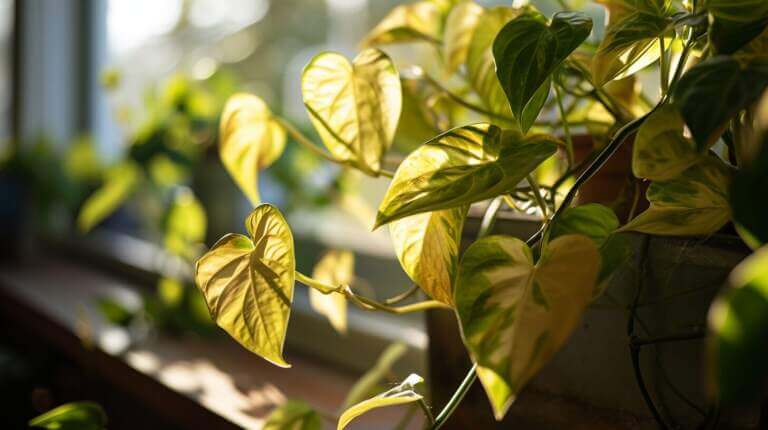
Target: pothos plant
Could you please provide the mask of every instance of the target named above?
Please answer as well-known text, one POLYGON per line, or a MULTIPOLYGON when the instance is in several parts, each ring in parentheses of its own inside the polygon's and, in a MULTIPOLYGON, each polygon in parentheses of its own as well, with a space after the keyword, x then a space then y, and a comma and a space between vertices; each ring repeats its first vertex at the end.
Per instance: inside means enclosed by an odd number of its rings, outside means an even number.
MULTIPOLYGON (((757 115, 757 101, 768 84, 768 4, 763 0, 726 1, 601 0, 609 18, 599 41, 588 15, 568 9, 546 17, 533 6, 485 8, 471 1, 426 0, 396 7, 363 41, 364 49, 351 60, 336 52, 320 52, 304 69, 301 80, 303 103, 325 149, 315 143, 254 95, 238 94, 229 99, 220 119, 219 152, 224 165, 255 208, 244 222, 248 233, 224 235, 197 263, 195 277, 214 320, 244 347, 276 365, 289 368, 283 350, 296 280, 310 288, 314 300, 326 300, 328 317, 344 310, 347 302, 364 310, 400 313, 437 309, 455 312, 466 348, 474 364, 448 404, 434 417, 426 410, 428 428, 437 429, 446 422, 476 378, 480 379, 497 419, 502 419, 524 386, 567 341, 588 305, 603 292, 614 270, 629 255, 621 234, 630 231, 659 235, 710 236, 732 221, 755 248, 766 242, 766 204, 752 202, 753 192, 766 183, 765 116, 757 115), (391 181, 371 227, 389 226, 395 252, 405 272, 430 299, 403 305, 400 298, 380 302, 351 288, 351 262, 334 253, 320 276, 311 277, 296 270, 292 230, 277 207, 260 201, 257 176, 280 156, 288 136, 332 163, 391 181), (596 204, 576 204, 579 191, 632 137, 632 175, 650 184, 646 195, 651 207, 622 224, 610 208, 596 204), (500 206, 539 213, 542 229, 525 241, 502 235, 488 235, 500 206), (398 65, 377 45, 416 43, 429 45, 440 65, 398 65), (490 200, 475 241, 461 254, 460 239, 470 205, 490 200), (390 170, 388 152, 394 140, 423 135, 423 141, 390 170), (587 129, 596 144, 591 155, 579 161, 575 155, 573 131, 587 129), (659 91, 651 95, 640 92, 637 72, 654 70, 659 91), (556 177, 545 184, 540 171, 554 162, 556 177)), ((766 249, 762 247, 732 278, 737 289, 718 300, 713 316, 713 354, 718 395, 725 400, 759 389, 756 376, 733 379, 734 369, 765 353, 768 310, 766 249)), ((337 420, 340 429, 371 408, 424 401, 413 387, 422 379, 414 376, 385 393, 348 408, 337 420)), ((300 422, 313 414, 279 409, 272 425, 300 422)))

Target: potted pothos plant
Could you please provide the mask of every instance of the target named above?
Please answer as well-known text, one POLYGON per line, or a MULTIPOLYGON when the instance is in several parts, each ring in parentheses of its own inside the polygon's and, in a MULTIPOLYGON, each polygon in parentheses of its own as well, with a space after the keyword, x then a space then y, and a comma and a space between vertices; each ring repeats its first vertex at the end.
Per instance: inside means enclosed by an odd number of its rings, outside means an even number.
MULTIPOLYGON (((768 3, 763 0, 601 0, 608 17, 604 31, 596 31, 592 19, 561 1, 564 10, 546 17, 533 6, 485 8, 471 1, 425 0, 396 7, 363 41, 364 49, 351 60, 336 52, 318 53, 304 69, 301 84, 304 106, 323 146, 317 144, 253 94, 236 94, 226 104, 220 121, 219 152, 223 164, 255 208, 244 222, 248 234, 227 234, 197 261, 195 277, 215 321, 244 347, 280 367, 291 367, 282 353, 296 281, 309 287, 313 299, 349 303, 364 310, 399 314, 434 309, 454 315, 472 364, 447 403, 424 408, 426 428, 438 429, 447 423, 476 379, 480 380, 496 420, 502 420, 523 390, 567 342, 590 305, 601 298, 637 248, 632 242, 657 237, 708 237, 720 232, 737 234, 756 252, 732 271, 729 288, 712 303, 708 339, 713 392, 699 428, 718 426, 720 406, 758 398, 764 389, 768 336, 768 207, 759 196, 768 180, 767 105, 759 101, 768 83, 768 3), (258 173, 279 158, 289 137, 326 160, 390 182, 371 227, 388 226, 400 265, 429 299, 405 304, 398 298, 380 301, 351 287, 350 262, 323 262, 323 276, 312 277, 296 271, 293 232, 278 208, 259 199, 258 173), (613 208, 579 199, 581 189, 631 141, 631 165, 624 168, 631 187, 615 196, 613 208), (494 220, 503 208, 539 216, 542 226, 526 240, 492 232, 494 220), (397 64, 379 45, 419 42, 435 54, 423 64, 397 64), (485 210, 473 241, 462 250, 462 236, 469 211, 485 210), (397 139, 421 141, 393 167, 388 152, 397 139), (653 72, 658 90, 642 92, 637 73, 653 72), (592 150, 578 158, 575 141, 588 134, 592 150), (621 204, 628 208, 621 219, 615 212, 621 204), (639 191, 646 186, 647 210, 639 191)), ((424 398, 415 389, 421 378, 413 375, 389 391, 349 407, 338 418, 338 429, 373 408, 408 403, 424 405, 424 398)), ((644 345, 693 338, 691 333, 644 340, 636 335, 639 286, 633 285, 628 332, 633 366, 639 375, 638 353, 644 345)), ((314 429, 320 425, 316 415, 291 403, 269 420, 302 422, 314 429)), ((678 428, 649 395, 646 383, 638 377, 638 388, 659 428, 678 428)), ((328 306, 329 319, 342 308, 328 306)))

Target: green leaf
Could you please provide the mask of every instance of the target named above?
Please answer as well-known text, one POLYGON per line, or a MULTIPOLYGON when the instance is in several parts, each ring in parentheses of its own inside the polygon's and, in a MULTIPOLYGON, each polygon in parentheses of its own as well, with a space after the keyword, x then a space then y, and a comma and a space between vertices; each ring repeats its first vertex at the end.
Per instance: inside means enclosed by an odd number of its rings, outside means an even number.
POLYGON ((71 180, 82 182, 97 180, 101 177, 102 171, 101 161, 94 145, 93 139, 89 135, 84 135, 78 137, 71 143, 66 152, 63 162, 64 171, 71 180))
POLYGON ((756 193, 764 193, 768 188, 768 134, 763 139, 759 155, 750 163, 738 171, 730 188, 730 202, 734 221, 740 234, 747 244, 754 248, 768 243, 768 200, 761 198, 756 198, 756 193))
POLYGON ((670 180, 700 160, 704 157, 697 150, 695 143, 684 135, 685 125, 679 111, 675 106, 667 104, 657 109, 641 126, 636 136, 633 148, 632 168, 635 176, 656 181, 670 180))
POLYGON ((578 234, 586 236, 593 240, 596 246, 601 247, 620 224, 613 210, 605 206, 593 203, 569 208, 564 211, 562 215, 552 227, 550 234, 551 239, 570 234, 578 234))
POLYGON ((453 303, 452 292, 458 261, 459 246, 468 206, 422 213, 399 219, 390 224, 390 233, 398 259, 405 272, 429 297, 450 305, 453 303))
POLYGON ((255 207, 260 201, 257 182, 259 171, 267 167, 280 157, 284 149, 286 141, 286 132, 280 123, 276 120, 263 100, 253 95, 241 93, 232 96, 228 99, 221 116, 219 138, 219 152, 222 163, 240 188, 255 207))
POLYGON ((768 3, 764 0, 704 0, 704 6, 714 17, 740 22, 748 22, 755 21, 768 16, 768 3))
POLYGON ((659 58, 660 50, 659 38, 664 34, 668 27, 669 23, 665 15, 637 12, 632 12, 611 23, 607 28, 605 36, 592 60, 592 72, 595 85, 601 86, 610 81, 627 77, 648 66, 659 58))
POLYGON ((322 430, 322 420, 320 415, 310 406, 302 401, 293 400, 289 400, 269 414, 262 428, 264 430, 322 430))
POLYGON ((477 372, 491 402, 496 418, 500 420, 528 381, 541 369, 562 346, 578 324, 587 305, 591 300, 600 265, 600 259, 597 248, 591 239, 580 235, 565 235, 551 241, 544 250, 540 259, 534 264, 532 252, 525 243, 515 238, 504 236, 490 236, 477 241, 468 248, 462 257, 455 294, 455 300, 464 342, 478 367, 477 372))
POLYGON ((436 43, 440 42, 443 25, 444 10, 437 2, 427 0, 399 6, 392 9, 389 14, 372 29, 362 42, 362 46, 367 46, 424 41, 436 43))
MULTIPOLYGON (((351 285, 354 279, 354 253, 347 251, 330 250, 323 255, 314 268, 312 277, 316 280, 332 286, 351 285)), ((347 333, 347 302, 345 296, 341 294, 324 294, 313 288, 309 288, 310 305, 314 310, 327 318, 336 331, 343 333, 347 333)))
POLYGON ((711 333, 709 350, 717 398, 728 404, 743 404, 759 399, 764 390, 768 369, 765 365, 768 360, 768 247, 763 247, 734 269, 729 280, 730 288, 712 304, 709 315, 709 325, 711 333))
POLYGON ((295 272, 295 262, 293 238, 289 226, 277 208, 267 204, 261 204, 249 215, 245 224, 251 238, 237 234, 229 234, 220 239, 196 264, 195 279, 204 296, 213 320, 244 347, 280 367, 290 367, 282 355, 293 295, 295 272))
POLYGON ((402 343, 398 342, 389 345, 381 354, 378 358, 376 363, 355 383, 348 393, 343 403, 342 408, 347 408, 362 401, 371 395, 384 379, 388 375, 392 372, 392 368, 397 361, 404 356, 407 351, 407 346, 402 343))
POLYGON ((376 223, 377 227, 410 215, 462 206, 494 197, 509 191, 546 159, 555 153, 556 145, 553 138, 543 135, 523 136, 517 131, 501 129, 493 125, 481 123, 453 129, 438 136, 413 152, 401 163, 379 208, 376 223))
POLYGON ((496 66, 496 74, 510 104, 512 111, 520 123, 524 132, 528 130, 542 107, 548 93, 551 76, 556 69, 590 34, 592 27, 592 20, 584 14, 569 12, 559 12, 554 15, 551 22, 547 23, 544 17, 537 13, 524 14, 507 23, 500 31, 493 42, 493 54, 496 66), (527 120, 523 121, 524 111, 529 108, 532 100, 536 100, 533 111, 527 115, 527 120), (540 89, 546 84, 546 89, 540 89), (540 97, 534 97, 538 92, 540 97))
POLYGON ((722 54, 729 55, 734 53, 762 34, 768 25, 768 18, 750 22, 736 22, 720 18, 712 18, 708 34, 711 42, 716 54, 722 54))
POLYGON ((103 185, 87 199, 80 210, 77 221, 78 227, 81 232, 87 232, 110 215, 121 206, 123 202, 129 198, 137 186, 141 176, 140 168, 136 164, 129 162, 124 162, 111 168, 106 172, 103 185))
POLYGON ((336 159, 354 166, 371 175, 378 175, 382 158, 392 143, 400 114, 402 101, 400 81, 394 64, 386 54, 376 49, 365 49, 350 63, 340 54, 329 52, 318 54, 305 68, 302 75, 302 90, 304 102, 313 123, 327 148, 336 159))
POLYGON ((763 91, 768 85, 768 63, 754 63, 743 67, 736 58, 725 56, 718 56, 706 60, 693 67, 683 76, 675 87, 674 96, 676 102, 680 107, 680 111, 701 153, 717 141, 731 119, 741 110, 759 98, 763 91))
POLYGON ((422 378, 415 374, 411 374, 399 385, 379 395, 356 404, 344 411, 340 418, 337 426, 337 430, 342 430, 354 419, 374 409, 411 403, 420 401, 423 397, 414 391, 415 386, 423 382, 422 378))
POLYGON ((33 427, 43 428, 51 430, 103 430, 107 422, 107 417, 101 406, 93 402, 87 402, 83 401, 64 404, 37 417, 30 420, 29 425, 33 427))
POLYGON ((472 39, 480 21, 485 11, 483 7, 471 1, 463 1, 453 8, 449 14, 446 20, 443 42, 443 57, 446 64, 446 69, 449 74, 454 72, 462 65, 466 62, 472 39))
POLYGON ((99 312, 109 323, 124 327, 129 326, 135 317, 135 313, 128 309, 121 303, 110 298, 100 298, 96 301, 96 305, 99 312))
POLYGON ((168 213, 165 226, 165 248, 173 253, 184 257, 195 258, 199 255, 196 246, 204 242, 207 225, 207 217, 204 209, 190 189, 183 188, 176 195, 168 213))
POLYGON ((720 230, 729 220, 731 215, 728 200, 728 190, 731 180, 731 169, 715 156, 711 155, 669 181, 651 183, 646 195, 651 204, 649 208, 620 229, 618 231, 637 231, 650 234, 681 236, 700 235, 708 235, 720 230))

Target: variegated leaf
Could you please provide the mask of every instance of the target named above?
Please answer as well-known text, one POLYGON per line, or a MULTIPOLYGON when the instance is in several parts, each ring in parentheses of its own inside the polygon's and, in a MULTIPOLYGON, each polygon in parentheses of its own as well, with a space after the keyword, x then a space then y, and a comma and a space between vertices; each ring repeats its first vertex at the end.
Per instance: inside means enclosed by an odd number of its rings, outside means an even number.
POLYGON ((442 34, 444 11, 436 1, 425 0, 395 7, 373 28, 362 42, 362 46, 369 46, 386 44, 425 41, 439 43, 442 34))
POLYGON ((401 405, 420 401, 423 397, 415 391, 415 386, 419 384, 423 383, 423 378, 415 374, 410 374, 402 383, 387 391, 379 395, 356 404, 344 411, 339 419, 337 426, 337 430, 343 430, 351 421, 364 414, 372 410, 385 407, 401 405))
POLYGON ((251 212, 245 223, 250 237, 237 234, 228 234, 218 241, 196 264, 195 281, 203 294, 213 320, 244 347, 280 367, 291 367, 283 358, 283 348, 293 297, 295 273, 295 262, 293 238, 289 226, 277 208, 263 203, 251 212))
POLYGON ((453 8, 447 18, 444 32, 443 51, 443 55, 448 73, 454 73, 459 67, 465 63, 473 36, 476 29, 484 12, 484 8, 473 1, 463 1, 453 8))
POLYGON ((336 159, 354 166, 371 175, 378 175, 382 158, 392 143, 400 114, 402 101, 400 81, 394 65, 389 57, 378 49, 365 49, 350 63, 341 54, 329 52, 319 54, 307 65, 302 74, 302 90, 304 102, 313 123, 325 145, 336 159))
POLYGON ((523 137, 519 131, 504 130, 489 124, 481 123, 454 129, 444 133, 427 142, 408 156, 400 165, 381 204, 377 216, 376 227, 414 214, 458 207, 491 198, 509 191, 539 165, 556 151, 556 144, 553 138, 543 135, 523 137))
POLYGON ((223 164, 236 183, 254 206, 259 204, 260 200, 257 181, 259 171, 267 167, 280 157, 284 149, 286 141, 286 132, 280 123, 276 121, 266 104, 258 96, 242 93, 231 96, 228 100, 221 115, 219 139, 219 153, 223 164))
POLYGON ((396 254, 402 267, 412 280, 429 296, 449 305, 453 303, 452 292, 458 261, 459 246, 464 222, 468 208, 464 206, 455 208, 422 213, 400 219, 390 224, 390 232, 396 254))
POLYGON ((591 239, 580 235, 566 235, 551 241, 543 252, 538 262, 534 264, 532 252, 525 243, 515 238, 503 236, 490 236, 473 243, 462 257, 455 293, 455 300, 464 342, 478 367, 478 375, 490 399, 496 418, 500 420, 528 381, 541 369, 562 346, 578 324, 587 305, 591 300, 600 265, 600 259, 596 245, 591 239))
POLYGON ((685 125, 679 112, 674 105, 664 105, 656 110, 641 126, 634 141, 632 166, 635 176, 656 181, 670 180, 704 157, 699 153, 693 140, 684 135, 685 125))
POLYGON ((637 231, 650 234, 687 236, 712 234, 721 228, 730 220, 731 214, 728 199, 728 189, 732 174, 731 169, 715 156, 711 155, 671 180, 652 183, 647 192, 647 197, 651 204, 649 208, 620 229, 618 231, 637 231))
MULTIPOLYGON (((332 286, 351 285, 354 278, 354 254, 349 251, 332 250, 324 254, 313 269, 313 279, 332 286)), ((309 288, 309 294, 310 304, 313 309, 327 318, 336 331, 346 334, 347 328, 347 301, 343 294, 324 294, 313 288, 309 288)))

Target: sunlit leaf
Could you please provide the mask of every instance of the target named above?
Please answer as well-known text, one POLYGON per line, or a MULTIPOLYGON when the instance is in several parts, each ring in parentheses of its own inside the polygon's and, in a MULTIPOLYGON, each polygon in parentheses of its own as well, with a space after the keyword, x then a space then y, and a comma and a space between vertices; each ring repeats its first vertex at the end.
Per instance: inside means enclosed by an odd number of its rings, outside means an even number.
POLYGON ((704 6, 710 13, 716 17, 739 22, 746 22, 755 21, 768 16, 768 3, 764 0, 704 0, 704 6))
POLYGON ((758 99, 768 84, 768 63, 759 61, 744 67, 738 60, 728 56, 718 56, 706 60, 698 64, 685 73, 676 86, 674 96, 683 117, 700 151, 704 151, 716 142, 731 119, 742 109, 758 99))
POLYGON ((77 221, 78 227, 81 232, 87 232, 119 208, 131 195, 138 184, 141 175, 140 168, 133 163, 125 162, 110 168, 105 174, 104 182, 101 187, 92 194, 85 202, 80 210, 77 221))
POLYGON ((204 208, 194 195, 191 190, 185 188, 177 193, 168 213, 165 225, 165 248, 175 254, 192 258, 196 257, 196 246, 204 241, 207 227, 207 218, 204 208))
POLYGON ((633 148, 632 168, 635 176, 656 181, 663 181, 671 179, 704 157, 697 150, 696 145, 692 140, 684 135, 685 124, 677 108, 672 105, 664 105, 651 114, 641 126, 636 136, 633 148))
POLYGON ((337 426, 337 430, 342 430, 354 419, 372 410, 380 408, 417 402, 424 397, 414 391, 415 386, 423 382, 422 378, 415 374, 411 374, 399 385, 375 397, 363 401, 352 406, 343 412, 340 418, 337 426))
POLYGON ((497 76, 510 104, 512 111, 521 124, 521 128, 525 131, 530 127, 542 108, 549 90, 551 76, 556 69, 590 34, 592 27, 592 20, 584 14, 569 12, 560 12, 555 14, 550 22, 538 13, 526 13, 512 20, 503 27, 494 40, 493 49, 497 76), (524 115, 527 109, 533 110, 524 115), (538 92, 540 97, 534 97, 538 92))
POLYGON ((768 132, 763 138, 761 150, 757 157, 737 172, 730 188, 730 202, 733 213, 733 219, 739 233, 746 243, 754 248, 768 243, 768 200, 763 198, 756 198, 756 193, 768 191, 768 132))
POLYGON ((379 226, 407 216, 425 212, 458 207, 491 198, 509 191, 557 150, 553 138, 544 135, 522 136, 518 131, 504 130, 489 124, 476 124, 451 130, 436 137, 412 153, 401 163, 379 208, 375 225, 379 226))
POLYGON ((158 280, 157 289, 158 297, 163 304, 169 307, 176 307, 182 303, 184 292, 184 285, 176 279, 164 277, 158 280))
POLYGON ((528 381, 541 369, 562 346, 578 324, 585 309, 592 297, 600 266, 600 259, 597 248, 591 239, 580 235, 568 235, 559 237, 548 244, 538 262, 534 264, 532 252, 525 243, 515 238, 503 236, 490 236, 473 243, 466 251, 461 260, 455 294, 455 300, 464 341, 472 358, 478 365, 477 373, 491 402, 496 418, 500 420, 528 381))
POLYGON ((312 407, 301 401, 293 400, 289 400, 271 412, 262 428, 264 430, 322 430, 322 418, 312 407))
POLYGON ((280 123, 276 121, 266 104, 258 97, 248 94, 240 93, 232 96, 228 99, 221 116, 219 138, 219 152, 222 162, 229 173, 254 206, 260 203, 257 180, 259 171, 267 167, 280 157, 284 149, 286 140, 286 132, 280 123))
POLYGON ((728 199, 728 190, 731 180, 732 173, 729 167, 714 155, 710 155, 671 180, 651 183, 646 195, 651 204, 649 208, 620 229, 620 231, 637 231, 650 234, 687 236, 712 234, 721 228, 729 221, 731 216, 728 199))
POLYGON ((760 394, 764 392, 768 369, 765 365, 768 360, 768 247, 763 247, 734 269, 729 280, 730 288, 712 304, 709 315, 709 325, 711 333, 709 350, 717 398, 728 404, 744 404, 760 398, 760 394))
POLYGON ((429 82, 420 69, 415 69, 415 76, 401 77, 402 97, 402 111, 394 140, 400 151, 404 153, 410 152, 439 133, 450 129, 455 121, 456 113, 458 109, 456 103, 429 82))
POLYGON ((32 419, 29 423, 30 427, 44 428, 50 430, 102 430, 106 427, 107 419, 106 414, 97 403, 85 402, 75 402, 62 405, 37 417, 32 419))
POLYGON ((387 16, 374 27, 362 42, 362 46, 367 46, 396 43, 400 43, 420 41, 439 42, 441 38, 444 12, 435 1, 426 0, 398 6, 392 9, 387 16))
POLYGON ((429 296, 446 304, 452 304, 452 290, 457 268, 459 247, 464 222, 468 208, 464 206, 455 208, 422 213, 402 218, 390 224, 390 232, 396 254, 404 270, 415 283, 429 296))
POLYGON ((98 180, 102 172, 102 166, 91 136, 78 136, 71 144, 68 148, 63 161, 65 173, 71 178, 76 181, 89 181, 98 180))
POLYGON ((394 365, 407 351, 407 346, 402 343, 398 342, 390 345, 384 350, 378 358, 376 363, 359 379, 349 391, 344 401, 342 408, 347 408, 362 401, 372 395, 375 389, 377 389, 386 376, 391 373, 394 365))
MULTIPOLYGON (((326 253, 315 266, 312 277, 317 280, 326 284, 335 286, 352 284, 354 277, 354 254, 349 251, 343 251, 331 250, 326 253)), ((326 317, 334 328, 341 333, 347 333, 347 300, 342 294, 324 294, 310 287, 309 293, 310 303, 313 309, 326 317)))
POLYGON ((380 168, 382 158, 392 143, 401 110, 401 86, 395 66, 387 55, 376 49, 365 49, 350 63, 340 54, 327 52, 316 55, 303 71, 302 82, 303 99, 314 125, 326 146, 335 158, 352 165, 371 175, 376 175, 380 168))
POLYGON ((459 67, 465 63, 474 33, 484 12, 484 8, 473 1, 463 1, 453 8, 447 18, 445 28, 443 42, 443 55, 447 71, 451 73, 455 72, 459 67))
POLYGON ((295 273, 294 239, 287 223, 277 208, 267 204, 261 204, 249 215, 245 224, 251 238, 237 234, 228 234, 218 241, 196 264, 195 280, 205 298, 212 317, 216 323, 247 349, 281 367, 291 367, 283 358, 282 353, 293 297, 295 273))

